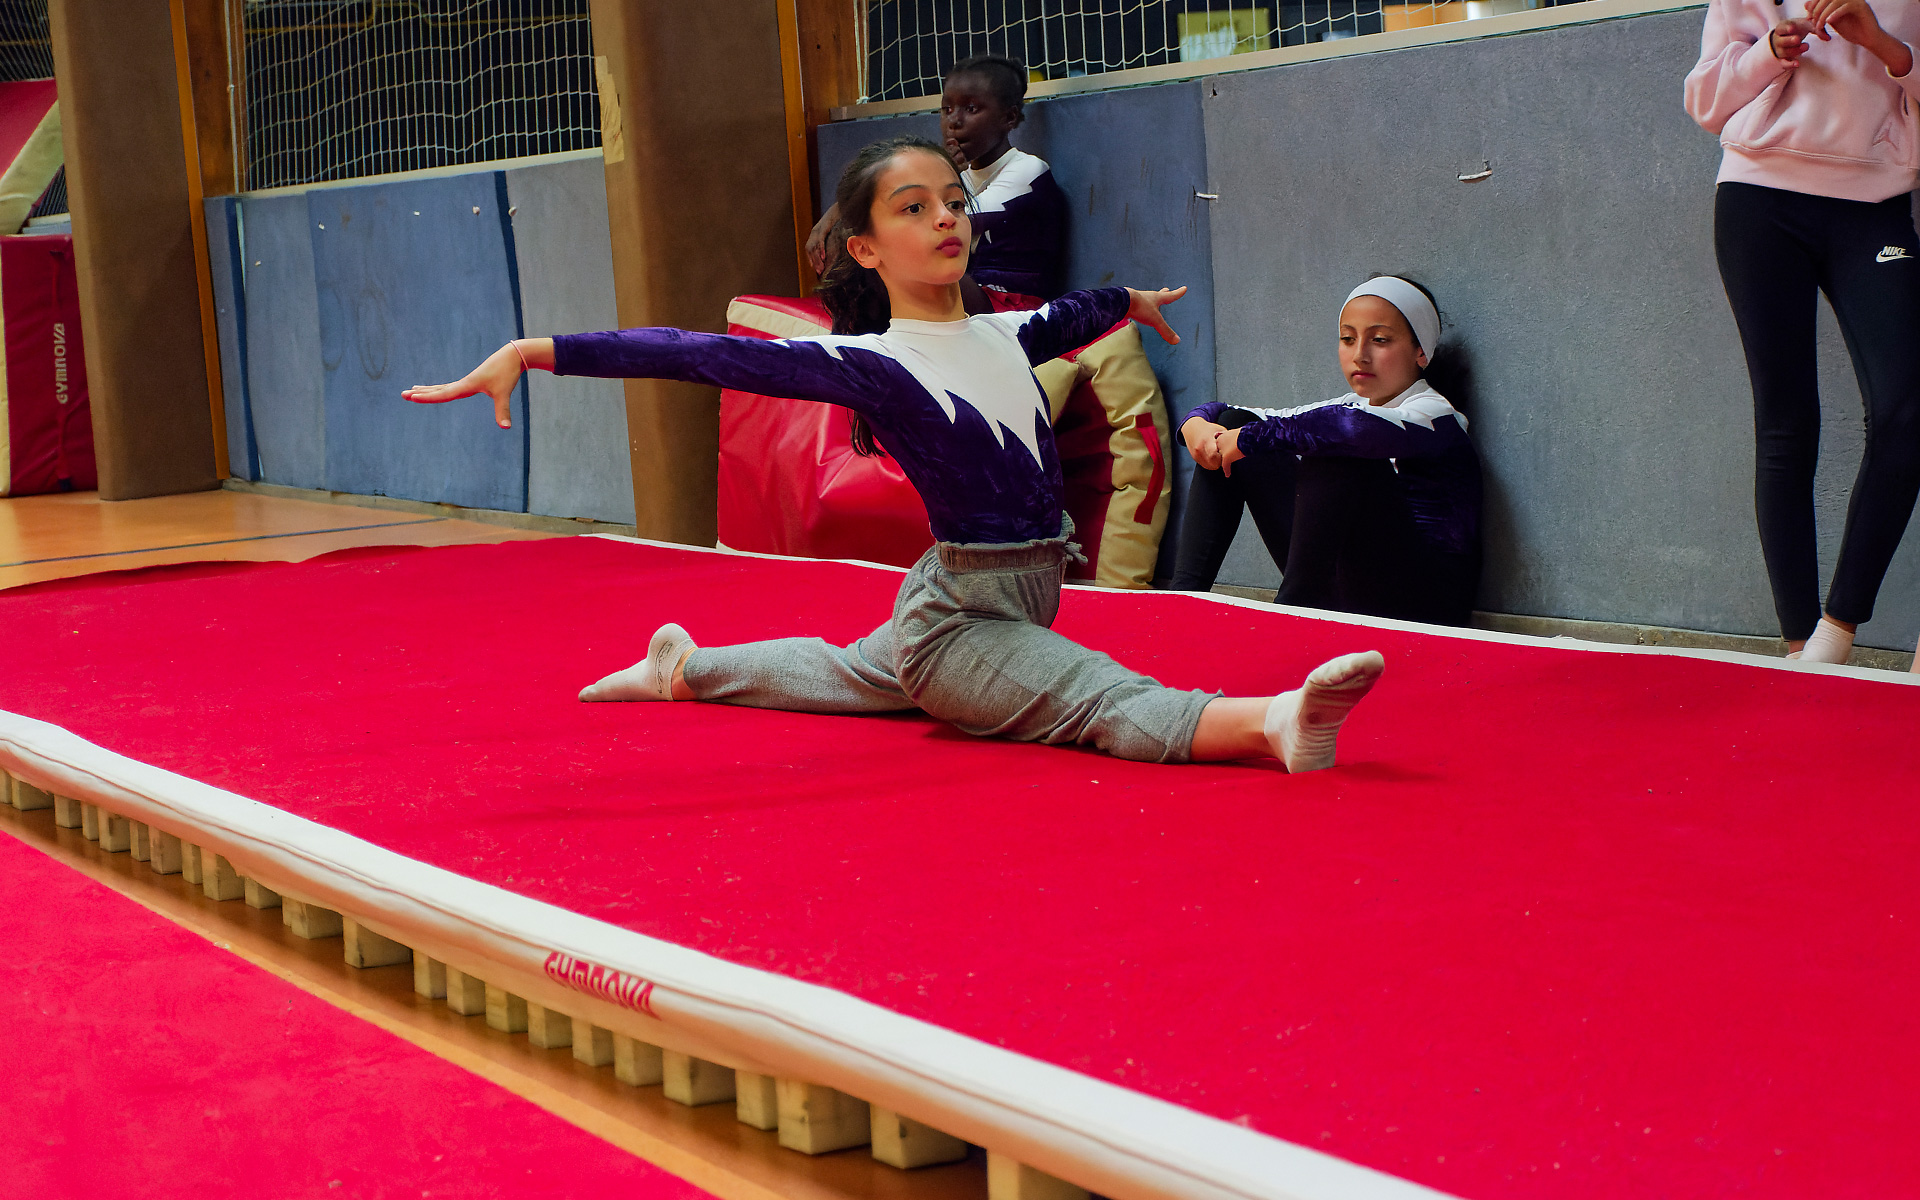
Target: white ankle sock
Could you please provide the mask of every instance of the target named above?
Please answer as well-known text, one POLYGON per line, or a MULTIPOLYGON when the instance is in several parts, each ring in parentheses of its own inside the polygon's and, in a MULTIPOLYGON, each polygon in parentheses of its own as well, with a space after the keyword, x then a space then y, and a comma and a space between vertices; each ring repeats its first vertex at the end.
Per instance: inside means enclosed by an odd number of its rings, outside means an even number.
POLYGON ((1849 658, 1855 636, 1828 618, 1823 616, 1805 645, 1801 654, 1801 660, 1831 664, 1845 664, 1849 658))
POLYGON ((1312 671, 1301 688, 1275 697, 1270 703, 1263 728, 1273 752, 1294 774, 1334 766, 1337 735, 1345 717, 1378 680, 1385 666, 1381 654, 1371 651, 1333 659, 1312 671))
POLYGON ((578 698, 585 702, 630 701, 671 701, 672 675, 685 656, 697 647, 685 630, 676 624, 669 623, 660 627, 652 636, 646 658, 626 669, 609 675, 582 690, 578 698))

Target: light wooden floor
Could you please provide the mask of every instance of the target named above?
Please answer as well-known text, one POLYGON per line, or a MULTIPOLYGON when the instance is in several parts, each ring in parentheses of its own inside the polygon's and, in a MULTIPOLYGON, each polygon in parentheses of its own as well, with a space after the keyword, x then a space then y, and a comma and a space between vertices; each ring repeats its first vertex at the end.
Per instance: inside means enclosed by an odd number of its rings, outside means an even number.
POLYGON ((298 561, 343 548, 384 545, 436 546, 540 538, 551 534, 428 515, 243 493, 221 490, 139 500, 103 502, 93 492, 0 498, 0 589, 52 579, 157 565, 198 561, 298 561))

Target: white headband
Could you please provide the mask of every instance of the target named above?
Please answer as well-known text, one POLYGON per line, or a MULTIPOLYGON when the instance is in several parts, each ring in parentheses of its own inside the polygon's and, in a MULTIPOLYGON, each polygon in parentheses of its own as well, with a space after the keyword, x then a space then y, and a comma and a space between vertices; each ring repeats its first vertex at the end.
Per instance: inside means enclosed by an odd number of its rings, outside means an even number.
POLYGON ((1406 318, 1420 348, 1431 358, 1436 350, 1440 332, 1440 319, 1434 305, 1420 289, 1403 279, 1392 276, 1380 276, 1364 282, 1349 294, 1345 303, 1362 296, 1371 296, 1387 300, 1406 318))

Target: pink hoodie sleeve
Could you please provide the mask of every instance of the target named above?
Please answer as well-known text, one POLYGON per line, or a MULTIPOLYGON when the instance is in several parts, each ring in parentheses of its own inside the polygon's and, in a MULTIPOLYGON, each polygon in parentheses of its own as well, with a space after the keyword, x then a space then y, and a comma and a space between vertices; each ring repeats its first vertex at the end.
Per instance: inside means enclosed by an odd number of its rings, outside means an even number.
POLYGON ((1741 12, 1731 0, 1711 0, 1703 29, 1701 58, 1685 80, 1685 101, 1688 113, 1706 130, 1717 135, 1739 110, 1754 100, 1789 67, 1773 55, 1767 39, 1770 23, 1755 30, 1752 15, 1741 12))
POLYGON ((1920 104, 1920 51, 1916 51, 1911 43, 1902 43, 1907 45, 1909 52, 1914 57, 1914 64, 1904 76, 1893 76, 1889 70, 1888 74, 1893 82, 1901 88, 1912 101, 1920 104))

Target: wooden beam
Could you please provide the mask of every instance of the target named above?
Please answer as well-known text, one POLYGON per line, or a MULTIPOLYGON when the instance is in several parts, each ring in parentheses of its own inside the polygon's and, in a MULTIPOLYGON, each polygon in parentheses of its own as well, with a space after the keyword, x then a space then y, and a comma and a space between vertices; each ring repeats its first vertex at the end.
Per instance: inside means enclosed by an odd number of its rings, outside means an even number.
MULTIPOLYGON (((599 74, 609 225, 618 320, 622 326, 668 326, 716 332, 724 330, 727 304, 739 293, 788 293, 795 287, 794 221, 776 6, 763 0, 705 0, 697 4, 646 4, 620 0, 591 0, 593 45, 605 62, 599 74)), ((672 381, 628 380, 625 387, 637 530, 644 537, 712 546, 717 534, 718 388, 672 381)))
POLYGON ((97 821, 98 842, 102 850, 113 853, 127 852, 131 847, 131 831, 128 819, 123 816, 100 810, 97 821))
POLYGON ((83 822, 81 802, 74 798, 55 795, 55 823, 58 828, 79 829, 83 822))
POLYGON ((667 1098, 683 1105, 696 1106, 734 1100, 736 1080, 733 1069, 683 1053, 666 1050, 662 1052, 662 1088, 667 1098))
POLYGON ((1091 1200, 1087 1190, 1025 1165, 1005 1155, 988 1150, 988 1200, 1091 1200))
POLYGON ((368 968, 409 963, 412 957, 410 948, 365 927, 352 918, 342 916, 345 961, 351 967, 368 968))
POLYGON ((905 1169, 962 1161, 968 1156, 970 1147, 965 1141, 876 1105, 871 1112, 872 1153, 874 1158, 888 1165, 905 1169))
POLYGON ((659 1046, 614 1033, 611 1038, 614 1057, 615 1076, 621 1082, 635 1087, 662 1084, 664 1077, 664 1053, 659 1046))
POLYGON ((862 0, 780 0, 783 80, 786 86, 790 183, 795 211, 795 231, 801 294, 809 294, 818 281, 803 249, 814 223, 824 210, 816 201, 822 181, 818 171, 818 126, 831 120, 831 109, 857 103, 861 98, 860 24, 864 19, 862 0))
POLYGON ((284 925, 298 938, 312 940, 344 936, 344 920, 337 911, 295 899, 283 898, 282 908, 284 925))
POLYGON ((243 5, 237 0, 185 0, 182 4, 193 122, 197 141, 202 195, 209 196, 230 195, 244 189, 244 46, 243 5))
POLYGON ((282 907, 282 898, 278 892, 249 877, 244 879, 243 898, 248 907, 258 909, 266 909, 282 907))
POLYGON ((54 798, 51 793, 17 778, 10 777, 10 784, 8 800, 15 809, 21 811, 31 811, 54 807, 54 798))
POLYGON ((82 817, 81 829, 83 837, 87 840, 97 842, 99 838, 99 828, 100 812, 97 805, 83 802, 81 807, 82 817))
POLYGON ((574 1058, 588 1066, 598 1067, 613 1064, 615 1056, 613 1036, 609 1030, 596 1026, 581 1018, 574 1018, 572 1041, 574 1058))
POLYGON ((779 1124, 778 1090, 776 1077, 736 1070, 736 1119, 749 1127, 765 1131, 776 1130, 779 1124))
POLYGON ((507 1033, 525 1032, 528 1027, 528 1005, 525 999, 492 984, 485 984, 485 1016, 488 1027, 507 1033))
POLYGON ((486 985, 478 977, 449 966, 447 970, 447 983, 446 1000, 449 1010, 464 1016, 484 1015, 486 1011, 486 985))
POLYGON ((527 1003, 527 1031, 530 1044, 536 1048, 547 1049, 571 1047, 573 1037, 573 1018, 557 1010, 533 1003, 527 1003))
POLYGON ((183 873, 183 844, 181 838, 156 828, 150 832, 151 846, 150 866, 154 873, 164 875, 183 873))
POLYGON ((184 0, 170 0, 177 90, 186 170, 185 177, 190 215, 189 223, 200 314, 200 324, 211 420, 215 473, 222 481, 230 476, 222 373, 205 216, 203 178, 207 169, 200 147, 200 123, 195 114, 195 89, 184 0))
POLYGON ((203 847, 201 851, 201 884, 204 894, 211 900, 226 901, 243 898, 244 893, 244 881, 226 858, 211 850, 203 847))
POLYGON ((868 1103, 830 1087, 782 1078, 778 1083, 778 1141, 783 1146, 812 1156, 868 1143, 871 1138, 871 1113, 868 1103))
POLYGON ((134 861, 147 862, 151 861, 151 843, 149 826, 142 822, 129 820, 130 842, 130 856, 134 861))
POLYGON ((446 997, 448 990, 448 969, 445 963, 417 953, 413 959, 414 971, 414 988, 415 994, 427 999, 441 999, 446 997))

